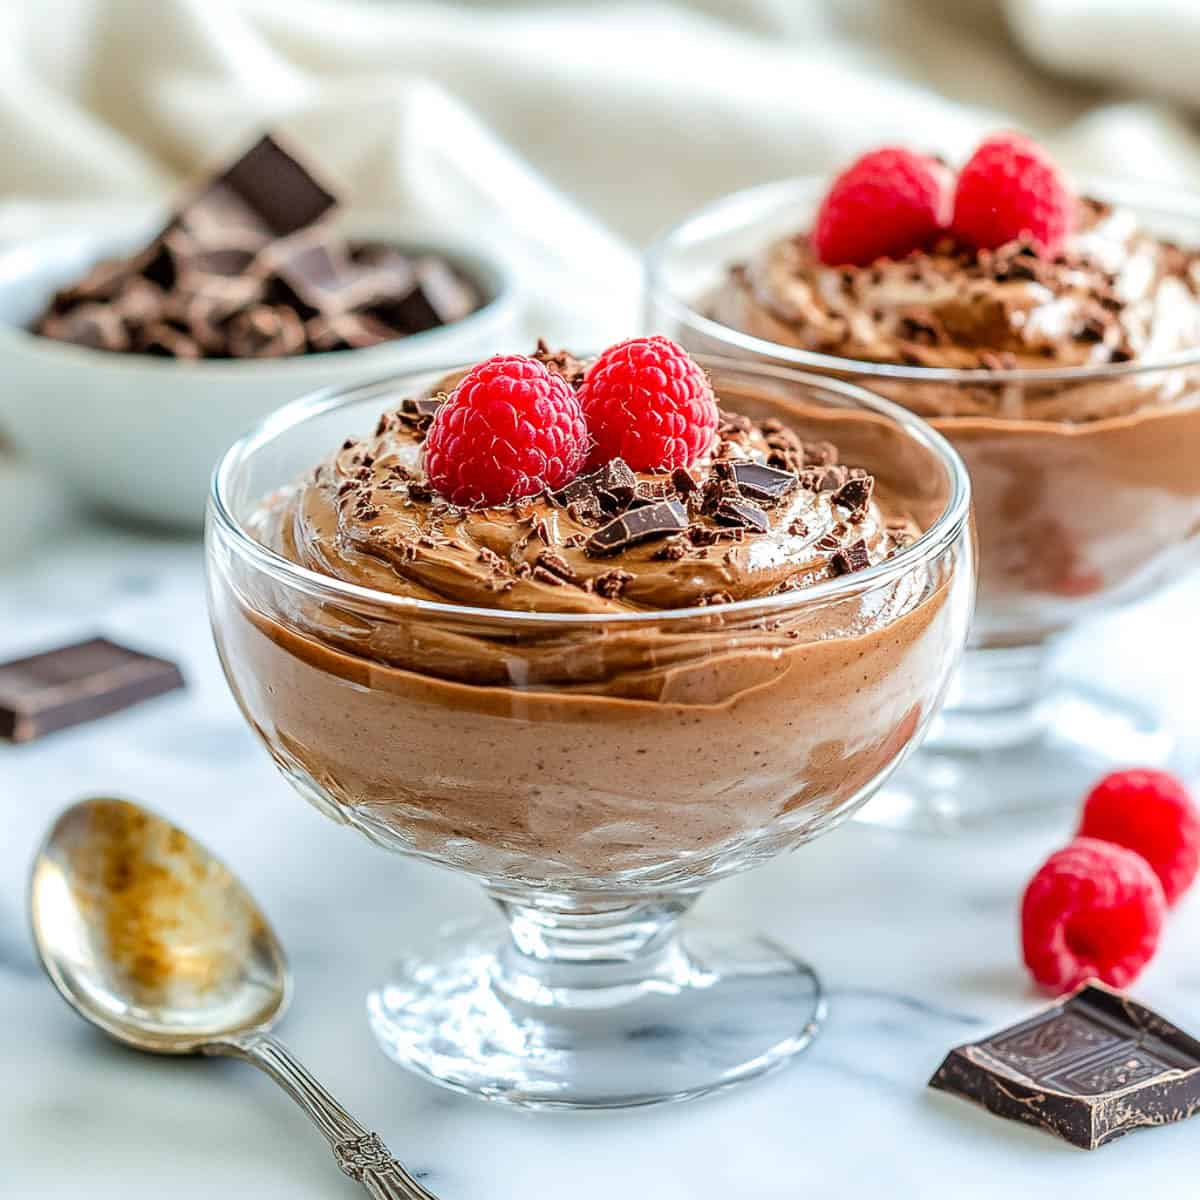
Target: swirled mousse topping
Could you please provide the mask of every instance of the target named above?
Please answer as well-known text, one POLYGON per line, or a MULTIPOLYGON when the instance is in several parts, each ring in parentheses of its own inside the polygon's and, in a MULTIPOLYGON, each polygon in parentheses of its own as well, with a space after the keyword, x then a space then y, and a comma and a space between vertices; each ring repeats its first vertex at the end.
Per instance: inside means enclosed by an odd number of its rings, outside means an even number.
MULTIPOLYGON (((300 485, 275 499, 258 517, 255 531, 262 540, 293 561, 336 578, 403 596, 499 609, 581 613, 684 608, 781 594, 866 568, 887 558, 920 532, 906 515, 882 510, 871 474, 841 462, 837 448, 828 442, 806 442, 784 423, 721 410, 703 453, 690 463, 634 471, 620 455, 587 467, 559 486, 497 504, 466 505, 453 502, 432 486, 426 469, 432 427, 450 423, 451 409, 499 360, 490 360, 465 376, 446 380, 430 394, 411 397, 381 417, 372 436, 348 441, 300 485)), ((563 350, 553 354, 543 344, 531 362, 577 392, 602 376, 563 350)))
MULTIPOLYGON (((1149 234, 1130 210, 1070 194, 1043 153, 1023 139, 997 138, 985 143, 960 173, 947 223, 903 253, 843 262, 855 221, 864 227, 893 219, 891 211, 869 211, 871 205, 904 204, 903 176, 886 184, 894 193, 889 200, 876 189, 854 207, 835 183, 812 231, 775 240, 747 263, 737 265, 707 307, 713 319, 769 340, 839 357, 937 368, 986 369, 1076 367, 1159 357, 1200 344, 1200 255, 1149 234), (827 231, 834 218, 852 227, 835 241, 827 231), (823 253, 832 243, 839 256, 823 253)), ((926 211, 926 230, 935 217, 926 211)))

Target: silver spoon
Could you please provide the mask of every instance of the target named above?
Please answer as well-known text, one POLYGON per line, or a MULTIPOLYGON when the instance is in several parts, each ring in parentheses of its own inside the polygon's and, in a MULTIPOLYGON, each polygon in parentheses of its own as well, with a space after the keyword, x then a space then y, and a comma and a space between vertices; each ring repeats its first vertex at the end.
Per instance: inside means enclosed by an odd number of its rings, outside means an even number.
POLYGON ((152 1053, 222 1055, 253 1063, 286 1090, 326 1137, 343 1172, 380 1200, 435 1200, 391 1156, 380 1137, 357 1123, 268 1030, 284 1012, 292 987, 282 948, 255 903, 232 873, 183 831, 133 803, 111 799, 89 799, 70 807, 56 820, 34 864, 30 887, 30 911, 34 940, 44 968, 60 993, 80 1015, 122 1043, 152 1053))

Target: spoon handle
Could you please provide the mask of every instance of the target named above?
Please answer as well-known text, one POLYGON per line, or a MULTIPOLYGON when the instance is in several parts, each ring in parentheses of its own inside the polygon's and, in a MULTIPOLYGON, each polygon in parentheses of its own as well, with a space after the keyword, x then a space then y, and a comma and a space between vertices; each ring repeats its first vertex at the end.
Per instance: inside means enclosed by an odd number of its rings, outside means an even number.
POLYGON ((289 1094, 319 1129, 333 1149, 338 1165, 344 1173, 361 1183, 369 1195, 380 1200, 437 1200, 434 1196, 413 1179, 391 1155, 381 1138, 360 1125, 279 1040, 267 1034, 250 1034, 211 1043, 205 1047, 205 1054, 233 1057, 252 1064, 269 1076, 289 1094))

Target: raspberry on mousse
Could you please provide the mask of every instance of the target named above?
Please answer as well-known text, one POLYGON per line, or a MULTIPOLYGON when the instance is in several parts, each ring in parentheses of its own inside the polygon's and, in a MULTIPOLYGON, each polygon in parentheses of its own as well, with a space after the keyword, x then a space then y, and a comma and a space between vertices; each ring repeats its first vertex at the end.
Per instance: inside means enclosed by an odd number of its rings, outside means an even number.
POLYGON ((593 467, 620 457, 637 472, 690 466, 711 448, 718 427, 719 415, 712 388, 702 369, 674 342, 662 336, 631 338, 606 349, 585 372, 579 395, 594 444, 590 462, 593 467))
POLYGON ((995 249, 1010 242, 1029 240, 1045 258, 1051 258, 1058 254, 1073 230, 1078 202, 1054 163, 1042 148, 1023 135, 1009 132, 986 139, 958 173, 951 229, 956 238, 977 250, 995 249))
POLYGON ((521 355, 496 356, 471 369, 436 413, 423 446, 426 471, 430 485, 453 503, 463 505, 502 504, 564 485, 578 473, 586 457, 589 441, 587 429, 577 395, 560 374, 550 371, 543 363, 521 355))
POLYGON ((949 216, 951 172, 936 159, 902 148, 885 147, 862 156, 835 179, 818 210, 812 234, 813 246, 822 264, 865 266, 881 258, 902 258, 915 249, 930 246, 942 232, 949 216))

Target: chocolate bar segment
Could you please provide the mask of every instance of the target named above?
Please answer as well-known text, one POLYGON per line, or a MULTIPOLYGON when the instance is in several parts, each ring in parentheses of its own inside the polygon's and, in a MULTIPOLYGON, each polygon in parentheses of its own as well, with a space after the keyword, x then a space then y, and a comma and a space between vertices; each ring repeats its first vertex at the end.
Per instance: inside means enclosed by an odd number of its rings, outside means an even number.
POLYGON ((337 202, 336 197, 320 185, 309 172, 270 135, 265 135, 220 175, 196 194, 181 208, 178 219, 183 226, 211 245, 231 229, 261 234, 264 241, 285 237, 309 226, 332 210, 337 202))
POLYGON ((15 742, 28 742, 49 733, 105 716, 185 686, 179 668, 170 661, 147 655, 99 637, 0 664, 0 738, 15 742))
POLYGON ((1039 1127, 1081 1148, 1092 1150, 1138 1128, 1166 1124, 1188 1118, 1200 1110, 1200 1042, 1150 1010, 1099 984, 1090 985, 1021 1023, 977 1043, 961 1046, 950 1052, 928 1084, 979 1104, 997 1115, 1039 1127))

